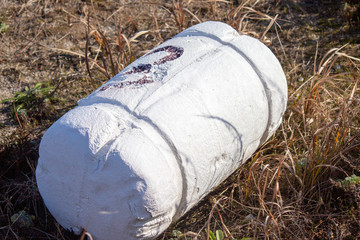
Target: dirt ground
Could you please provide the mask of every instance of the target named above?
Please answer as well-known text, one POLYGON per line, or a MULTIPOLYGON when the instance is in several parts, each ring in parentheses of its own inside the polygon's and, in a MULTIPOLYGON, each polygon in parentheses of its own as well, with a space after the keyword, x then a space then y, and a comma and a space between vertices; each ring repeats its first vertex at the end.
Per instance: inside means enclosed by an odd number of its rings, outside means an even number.
MULTIPOLYGON (((0 57, 0 99, 13 97, 14 93, 24 90, 24 86, 32 86, 37 83, 62 81, 61 79, 71 76, 87 74, 84 64, 84 51, 86 40, 86 12, 92 9, 89 1, 77 1, 69 3, 65 1, 39 1, 15 2, 2 0, 1 17, 0 22, 6 26, 6 30, 2 30, 0 46, 2 50, 0 57)), ((256 5, 257 9, 267 16, 253 14, 239 27, 237 22, 232 22, 233 26, 246 34, 261 38, 275 53, 284 62, 290 62, 294 65, 289 76, 289 80, 293 80, 291 75, 304 75, 303 67, 312 68, 308 64, 314 57, 317 48, 320 55, 334 47, 338 47, 349 44, 346 50, 350 55, 359 56, 359 28, 344 15, 344 7, 340 4, 334 4, 330 1, 280 1, 276 7, 270 0, 269 4, 264 3, 256 5), (268 17, 276 17, 276 23, 263 38, 262 34, 270 22, 268 17)), ((193 1, 189 6, 190 11, 195 8, 201 19, 193 19, 185 14, 185 26, 179 27, 168 9, 159 3, 142 5, 140 13, 136 9, 140 1, 95 1, 97 7, 90 20, 96 25, 100 24, 104 35, 115 41, 120 26, 123 34, 130 38, 142 31, 149 31, 131 42, 131 51, 135 59, 178 32, 200 21, 215 20, 229 22, 230 4, 224 4, 218 3, 213 9, 200 1, 193 1), (153 12, 157 15, 158 27, 154 27, 153 12)), ((18 124, 9 118, 8 110, 3 104, 0 119, 2 137, 14 132, 18 124)), ((75 96, 70 105, 74 105, 79 96, 75 96)), ((102 78, 99 82, 103 82, 107 79, 102 78)), ((91 93, 91 89, 85 93, 91 93)), ((79 97, 87 96, 84 94, 79 97)))
MULTIPOLYGON (((339 102, 344 102, 345 96, 354 87, 351 109, 359 104, 359 88, 355 83, 359 76, 358 62, 360 57, 360 21, 356 17, 360 7, 351 1, 322 1, 290 0, 264 1, 140 1, 86 0, 82 1, 44 0, 16 1, 0 0, 0 100, 15 97, 14 93, 23 92, 27 98, 20 103, 13 101, 0 103, 0 239, 79 239, 56 223, 45 207, 37 190, 34 173, 38 156, 38 146, 42 135, 50 125, 67 111, 76 106, 77 101, 86 96, 128 64, 175 34, 199 22, 214 20, 226 22, 242 33, 258 38, 272 50, 282 63, 289 85, 289 115, 299 113, 297 101, 303 97, 300 93, 303 87, 310 83, 312 78, 325 73, 320 71, 328 53, 342 52, 329 68, 325 68, 334 81, 332 87, 339 87, 345 92, 336 96, 339 102), (93 80, 89 76, 86 65, 85 52, 89 35, 88 56, 95 59, 99 52, 104 52, 106 67, 98 56, 97 63, 108 70, 106 74, 95 64, 90 64, 93 80), (115 61, 114 71, 110 69, 109 54, 98 47, 102 38, 100 32, 106 37, 115 61), (343 81, 339 84, 334 80, 348 73, 353 72, 347 83, 343 81), (26 211, 23 222, 12 220, 13 215, 26 211), (38 83, 42 84, 39 93, 33 90, 38 83)), ((307 220, 300 221, 304 234, 299 238, 324 239, 355 239, 360 236, 359 217, 350 212, 347 218, 334 209, 334 204, 330 208, 306 209, 306 200, 300 208, 303 215, 299 216, 307 220), (326 220, 308 217, 314 211, 327 216, 326 220)), ((167 231, 160 239, 176 238, 174 230, 184 233, 191 239, 201 230, 200 236, 206 236, 205 226, 213 209, 213 199, 222 196, 218 194, 236 183, 239 179, 246 180, 249 173, 240 171, 234 175, 197 208, 167 231)), ((301 235, 288 233, 297 228, 282 229, 284 233, 270 233, 255 235, 249 230, 236 230, 235 225, 226 239, 249 236, 253 239, 297 238, 301 235)), ((349 131, 346 136, 358 140, 360 128, 358 111, 353 110, 349 131)), ((359 164, 358 153, 352 152, 347 158, 352 164, 351 173, 358 174, 359 164)), ((336 194, 358 194, 356 189, 346 191, 334 185, 336 194)), ((245 211, 243 217, 255 218, 254 213, 245 211)), ((226 228, 216 220, 214 224, 226 232, 226 228)), ((324 98, 320 104, 327 106, 331 103, 324 98)), ((330 115, 341 109, 335 104, 330 115)), ((241 222, 238 215, 237 221, 227 216, 229 222, 241 222)), ((311 150, 298 150, 299 156, 311 150)), ((331 123, 330 119, 322 121, 324 125, 331 123)), ((229 209, 224 215, 231 215, 229 209)))

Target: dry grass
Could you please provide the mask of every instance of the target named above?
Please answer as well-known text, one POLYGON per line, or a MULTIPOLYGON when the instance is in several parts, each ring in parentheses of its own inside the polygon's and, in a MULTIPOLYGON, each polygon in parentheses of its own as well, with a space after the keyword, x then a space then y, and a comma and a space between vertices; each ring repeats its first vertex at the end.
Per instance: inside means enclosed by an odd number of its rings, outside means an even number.
POLYGON ((359 29, 347 18, 341 19, 341 4, 323 1, 318 4, 308 4, 301 1, 279 1, 269 2, 264 0, 232 1, 219 0, 203 1, 70 1, 29 1, 25 3, 1 0, 0 21, 8 26, 0 35, 0 69, 0 99, 11 97, 29 85, 31 90, 39 82, 52 87, 56 101, 43 103, 44 95, 35 95, 30 98, 31 104, 25 115, 12 110, 18 106, 14 103, 1 105, 0 124, 1 143, 0 150, 0 239, 80 239, 59 226, 46 209, 37 190, 34 173, 38 156, 38 147, 42 134, 57 118, 76 105, 77 100, 87 95, 127 65, 162 42, 189 26, 208 20, 218 20, 228 23, 240 32, 259 38, 272 49, 282 63, 288 79, 289 91, 288 109, 284 117, 281 127, 273 137, 253 155, 251 159, 197 206, 169 228, 159 239, 210 239, 209 232, 222 231, 227 239, 356 239, 360 237, 360 196, 359 183, 350 176, 360 175, 360 99, 359 97, 360 61, 359 29))

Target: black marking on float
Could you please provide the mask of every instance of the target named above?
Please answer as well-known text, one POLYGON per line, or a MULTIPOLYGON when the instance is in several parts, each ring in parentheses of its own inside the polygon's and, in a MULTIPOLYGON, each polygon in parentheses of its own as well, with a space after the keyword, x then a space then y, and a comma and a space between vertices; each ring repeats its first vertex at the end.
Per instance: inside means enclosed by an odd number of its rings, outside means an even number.
POLYGON ((108 85, 106 85, 99 89, 99 91, 105 91, 103 90, 118 88, 116 89, 123 88, 130 86, 139 86, 150 83, 155 82, 152 79, 146 76, 145 76, 140 79, 136 81, 126 81, 114 84, 108 85))
POLYGON ((148 55, 163 51, 170 53, 170 54, 160 59, 156 62, 152 63, 155 65, 159 65, 164 63, 168 61, 172 61, 178 58, 183 54, 184 50, 182 47, 177 47, 173 46, 169 45, 171 46, 167 46, 160 48, 159 48, 149 53, 148 55))
MULTIPOLYGON (((182 47, 177 47, 169 45, 169 46, 162 47, 154 50, 147 54, 148 55, 149 55, 160 52, 165 52, 169 53, 169 54, 152 63, 153 64, 139 64, 139 65, 132 68, 131 70, 124 72, 124 74, 128 74, 127 75, 139 73, 145 73, 143 74, 149 73, 153 65, 160 65, 165 63, 169 61, 172 61, 178 58, 183 54, 184 50, 182 47)), ((120 88, 124 88, 128 86, 139 86, 150 83, 152 83, 155 81, 149 76, 145 76, 136 81, 125 81, 118 83, 106 85, 100 88, 98 91, 104 91, 108 89, 120 88)))
POLYGON ((143 72, 145 73, 149 73, 152 66, 151 64, 141 64, 137 66, 132 68, 133 69, 124 73, 125 74, 130 74, 143 72))

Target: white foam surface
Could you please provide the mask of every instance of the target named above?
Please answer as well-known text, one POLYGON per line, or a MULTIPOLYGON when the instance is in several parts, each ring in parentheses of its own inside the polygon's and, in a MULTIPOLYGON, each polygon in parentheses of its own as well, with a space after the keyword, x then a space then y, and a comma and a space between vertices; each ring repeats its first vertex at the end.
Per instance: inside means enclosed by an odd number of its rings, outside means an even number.
POLYGON ((179 218, 232 173, 263 143, 273 134, 280 124, 287 102, 287 85, 284 73, 276 57, 266 46, 256 39, 239 34, 228 25, 218 22, 206 22, 191 27, 162 44, 128 66, 121 72, 87 97, 79 101, 79 106, 67 113, 48 129, 40 144, 40 156, 36 172, 38 187, 48 209, 63 227, 79 232, 84 228, 96 239, 152 239, 165 230, 172 221, 179 218))

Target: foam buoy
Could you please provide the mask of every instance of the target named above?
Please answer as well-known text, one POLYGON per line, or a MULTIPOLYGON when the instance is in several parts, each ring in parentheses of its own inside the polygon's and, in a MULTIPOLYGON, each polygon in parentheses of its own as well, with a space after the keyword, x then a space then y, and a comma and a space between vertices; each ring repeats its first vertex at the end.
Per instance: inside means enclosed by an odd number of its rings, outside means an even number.
POLYGON ((256 39, 238 33, 228 25, 220 22, 206 22, 191 27, 165 42, 134 62, 87 97, 79 101, 78 106, 64 115, 47 130, 41 141, 36 176, 38 187, 48 209, 63 227, 78 233, 85 229, 96 239, 152 239, 164 231, 171 223, 188 211, 239 167, 262 144, 273 134, 280 124, 287 102, 287 85, 284 73, 276 57, 266 46, 256 39))

